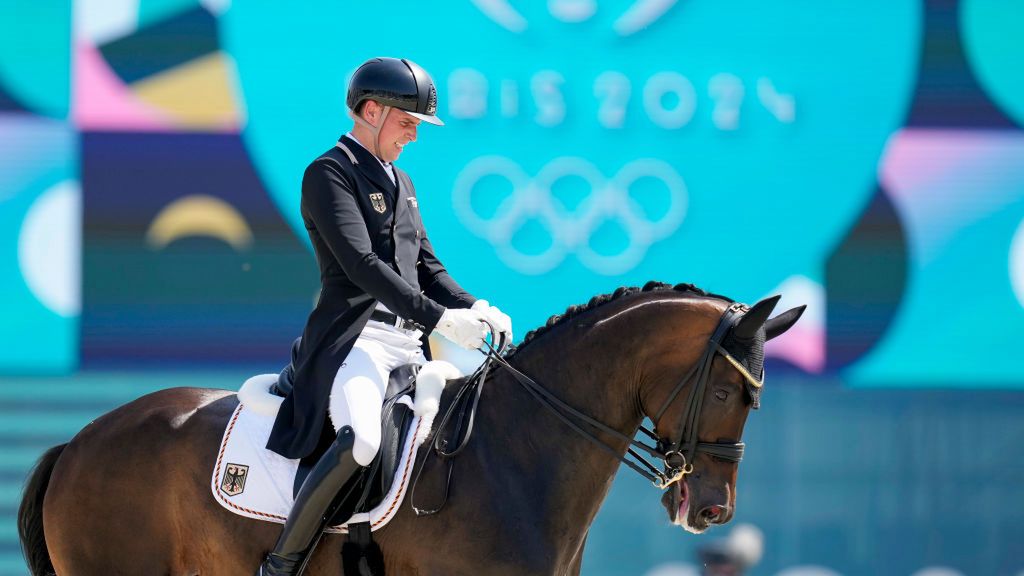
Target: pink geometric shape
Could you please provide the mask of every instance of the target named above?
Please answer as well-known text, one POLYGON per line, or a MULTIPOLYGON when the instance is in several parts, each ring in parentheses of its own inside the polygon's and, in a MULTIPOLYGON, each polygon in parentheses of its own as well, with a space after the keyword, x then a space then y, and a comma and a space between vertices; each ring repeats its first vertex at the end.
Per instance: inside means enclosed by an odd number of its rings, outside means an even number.
POLYGON ((1020 198, 1019 183, 1024 173, 1020 161, 1024 146, 1024 140, 1018 132, 991 130, 954 130, 904 129, 891 136, 879 168, 880 180, 887 195, 893 202, 908 233, 917 266, 928 265, 955 241, 960 231, 1018 202, 1020 198))
POLYGON ((138 100, 110 68, 97 48, 86 41, 76 41, 73 81, 74 87, 74 96, 72 104, 72 117, 75 125, 82 129, 119 129, 135 131, 161 131, 173 128, 175 124, 166 114, 138 100))
POLYGON ((909 194, 926 194, 934 190, 934 185, 949 180, 949 175, 962 172, 964 166, 970 166, 976 163, 976 158, 993 139, 990 135, 938 129, 904 129, 891 136, 879 168, 879 178, 884 189, 893 197, 903 197, 909 194))
POLYGON ((766 356, 780 358, 787 361, 809 373, 822 373, 825 368, 825 336, 823 327, 816 326, 812 323, 804 327, 799 323, 788 331, 767 343, 765 352, 766 356))

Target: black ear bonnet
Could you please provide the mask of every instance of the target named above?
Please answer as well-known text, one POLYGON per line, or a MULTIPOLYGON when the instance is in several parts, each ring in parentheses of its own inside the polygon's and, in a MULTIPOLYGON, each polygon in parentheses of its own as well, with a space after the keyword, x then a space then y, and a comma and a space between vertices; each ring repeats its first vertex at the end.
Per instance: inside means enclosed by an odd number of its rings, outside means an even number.
MULTIPOLYGON (((764 347, 766 339, 766 333, 763 325, 751 338, 743 339, 737 337, 731 328, 723 340, 721 346, 754 378, 763 384, 764 378, 764 347)), ((754 409, 758 409, 760 405, 760 398, 763 387, 754 385, 748 379, 744 378, 745 388, 754 409)))

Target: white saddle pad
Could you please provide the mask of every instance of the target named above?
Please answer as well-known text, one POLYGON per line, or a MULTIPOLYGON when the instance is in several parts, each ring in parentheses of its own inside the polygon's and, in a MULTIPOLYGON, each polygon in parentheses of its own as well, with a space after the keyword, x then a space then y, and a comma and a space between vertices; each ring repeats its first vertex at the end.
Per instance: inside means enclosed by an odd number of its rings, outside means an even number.
MULTIPOLYGON (((299 460, 286 458, 265 448, 282 398, 270 394, 269 389, 277 381, 277 374, 255 376, 247 381, 239 391, 239 404, 225 429, 212 476, 211 489, 216 500, 229 511, 249 518, 283 524, 294 502, 293 484, 299 460)), ((409 483, 417 449, 429 435, 437 409, 420 416, 415 416, 405 443, 393 484, 381 504, 371 511, 354 515, 348 522, 370 521, 372 531, 381 528, 397 513, 409 483)), ((328 527, 325 531, 333 533, 348 533, 344 524, 328 527)), ((398 400, 412 407, 412 400, 406 396, 398 400)))

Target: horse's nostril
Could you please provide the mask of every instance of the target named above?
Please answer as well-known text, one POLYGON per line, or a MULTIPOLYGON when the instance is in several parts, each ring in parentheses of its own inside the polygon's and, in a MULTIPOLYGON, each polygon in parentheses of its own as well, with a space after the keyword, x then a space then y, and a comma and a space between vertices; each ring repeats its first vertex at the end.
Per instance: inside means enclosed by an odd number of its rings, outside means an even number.
POLYGON ((700 512, 700 516, 704 518, 707 522, 712 523, 720 521, 725 516, 725 507, 717 505, 713 505, 705 508, 700 512))

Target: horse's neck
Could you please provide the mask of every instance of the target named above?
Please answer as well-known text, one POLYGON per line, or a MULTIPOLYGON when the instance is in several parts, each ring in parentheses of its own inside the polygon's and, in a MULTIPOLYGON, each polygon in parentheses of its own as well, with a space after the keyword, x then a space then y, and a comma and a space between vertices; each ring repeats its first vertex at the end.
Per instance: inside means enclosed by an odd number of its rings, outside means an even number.
MULTIPOLYGON (((584 343, 562 339, 555 341, 539 342, 517 354, 510 363, 559 399, 579 411, 623 433, 628 433, 639 424, 641 417, 635 373, 631 373, 630 362, 624 362, 622 348, 612 343, 584 343)), ((545 408, 517 383, 512 382, 513 394, 527 413, 534 414, 539 422, 546 423, 545 430, 563 430, 567 436, 582 437, 566 428, 551 411, 545 408)), ((598 432, 607 442, 612 439, 598 432)), ((591 427, 584 425, 585 430, 595 432, 591 427)))
MULTIPOLYGON (((544 524, 553 534, 567 534, 574 531, 579 539, 584 536, 606 495, 619 464, 618 460, 573 430, 551 411, 545 408, 505 371, 497 367, 497 372, 484 393, 485 418, 481 421, 488 431, 491 447, 504 449, 510 469, 529 473, 529 478, 512 477, 510 482, 527 482, 533 505, 544 509, 534 510, 538 524, 544 524)), ((510 362, 571 407, 629 436, 641 421, 636 395, 628 371, 612 347, 574 345, 556 342, 535 343, 515 356, 510 362)), ((626 442, 569 417, 575 423, 621 453, 626 451, 626 442)))

